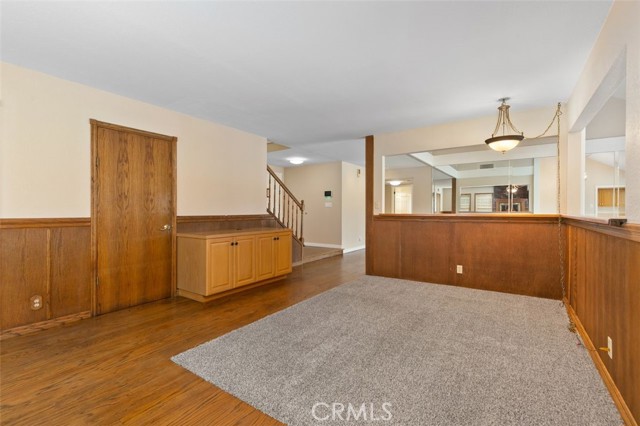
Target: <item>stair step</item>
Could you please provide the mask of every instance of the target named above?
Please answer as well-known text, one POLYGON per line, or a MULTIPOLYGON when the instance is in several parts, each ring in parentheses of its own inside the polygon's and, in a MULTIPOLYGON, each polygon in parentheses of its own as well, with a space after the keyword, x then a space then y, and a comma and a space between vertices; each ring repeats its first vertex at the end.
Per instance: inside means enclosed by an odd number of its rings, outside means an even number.
POLYGON ((337 256, 341 256, 343 253, 343 249, 328 248, 318 247, 307 247, 309 246, 303 248, 303 256, 302 261, 297 262, 293 265, 295 266, 308 263, 327 258, 337 256))

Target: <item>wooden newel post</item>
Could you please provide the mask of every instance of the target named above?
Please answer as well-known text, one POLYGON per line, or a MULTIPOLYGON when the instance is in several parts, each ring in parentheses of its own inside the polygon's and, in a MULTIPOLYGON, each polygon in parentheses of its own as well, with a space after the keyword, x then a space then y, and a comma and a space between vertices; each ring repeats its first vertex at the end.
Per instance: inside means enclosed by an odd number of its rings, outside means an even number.
POLYGON ((304 200, 301 200, 301 206, 300 210, 301 214, 300 225, 300 241, 304 244, 303 225, 303 220, 305 212, 305 205, 304 200))

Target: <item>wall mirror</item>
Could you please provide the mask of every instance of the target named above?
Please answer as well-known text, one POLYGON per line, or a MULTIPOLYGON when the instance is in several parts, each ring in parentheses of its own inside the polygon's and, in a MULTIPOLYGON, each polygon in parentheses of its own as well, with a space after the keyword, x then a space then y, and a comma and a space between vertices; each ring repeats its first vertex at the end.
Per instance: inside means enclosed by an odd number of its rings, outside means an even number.
POLYGON ((462 147, 388 156, 384 157, 385 201, 384 213, 425 214, 452 213, 527 213, 553 214, 557 212, 557 146, 555 137, 535 140, 526 140, 514 149, 503 154, 491 150, 485 145, 462 147))
POLYGON ((618 88, 586 128, 584 152, 584 175, 583 196, 584 202, 583 211, 585 216, 602 218, 625 217, 626 194, 625 133, 626 105, 626 81, 623 81, 618 88))

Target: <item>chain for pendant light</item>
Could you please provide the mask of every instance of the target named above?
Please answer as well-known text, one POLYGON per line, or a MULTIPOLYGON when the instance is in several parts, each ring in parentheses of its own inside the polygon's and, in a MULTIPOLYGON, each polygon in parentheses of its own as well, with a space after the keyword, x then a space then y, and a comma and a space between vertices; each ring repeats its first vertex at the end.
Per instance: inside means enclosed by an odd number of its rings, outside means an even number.
MULTIPOLYGON (((560 140, 561 122, 560 118, 562 114, 561 107, 561 103, 558 103, 556 111, 553 118, 546 129, 539 135, 531 138, 527 137, 526 139, 538 139, 544 137, 552 127, 555 122, 557 125, 557 139, 556 143, 557 173, 556 183, 557 197, 557 203, 558 225, 557 229, 558 235, 558 246, 560 265, 560 282, 562 293, 562 298, 561 302, 563 306, 566 298, 565 278, 565 239, 562 230, 561 203, 561 192, 560 169, 561 165, 560 158, 560 140)), ((575 326, 570 320, 569 328, 571 331, 575 331, 575 326)))

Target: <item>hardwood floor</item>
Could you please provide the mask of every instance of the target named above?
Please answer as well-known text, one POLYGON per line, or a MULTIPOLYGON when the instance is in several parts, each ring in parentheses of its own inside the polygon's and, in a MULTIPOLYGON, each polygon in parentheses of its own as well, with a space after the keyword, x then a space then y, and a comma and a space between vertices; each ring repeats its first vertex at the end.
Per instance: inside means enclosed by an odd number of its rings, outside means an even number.
POLYGON ((113 424, 246 425, 276 425, 280 423, 171 362, 172 356, 336 286, 364 275, 364 250, 342 256, 325 259, 295 268, 286 280, 214 301, 205 305, 184 298, 168 299, 120 311, 31 335, 16 337, 1 342, 0 357, 0 424, 93 425, 113 424))

